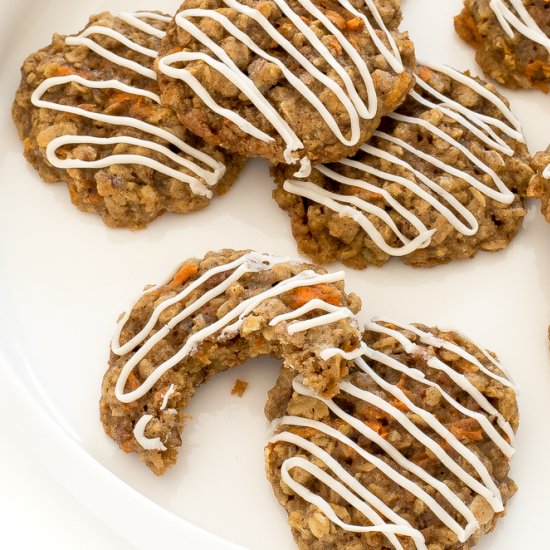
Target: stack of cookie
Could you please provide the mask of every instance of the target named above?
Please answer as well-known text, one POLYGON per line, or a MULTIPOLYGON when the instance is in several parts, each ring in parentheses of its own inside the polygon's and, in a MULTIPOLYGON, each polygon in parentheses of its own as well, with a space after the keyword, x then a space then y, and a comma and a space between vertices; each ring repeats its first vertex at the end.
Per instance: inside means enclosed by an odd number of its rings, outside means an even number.
MULTIPOLYGON (((338 260, 356 270, 385 264, 394 256, 415 267, 428 267, 505 248, 523 224, 526 197, 539 197, 550 222, 550 149, 531 158, 518 120, 495 86, 460 70, 428 60, 417 61, 412 42, 400 28, 400 0, 187 0, 173 17, 156 11, 100 13, 78 35, 54 36, 52 44, 26 58, 12 113, 24 145, 24 155, 46 182, 66 181, 73 203, 81 210, 100 214, 107 226, 140 229, 164 212, 187 213, 203 208, 234 185, 248 157, 269 159, 276 203, 288 213, 298 250, 320 265, 338 260)), ((359 299, 343 289, 343 273, 327 273, 322 267, 254 252, 225 250, 185 262, 167 283, 148 289, 121 320, 102 388, 101 417, 105 430, 125 452, 135 452, 158 475, 175 463, 185 417, 184 408, 197 387, 213 375, 262 354, 284 359, 284 367, 265 409, 276 430, 265 452, 268 476, 288 515, 298 547, 307 549, 426 548, 433 550, 469 548, 494 526, 516 488, 507 471, 518 421, 515 387, 494 356, 458 333, 380 320, 358 330, 359 299)), ((468 1, 455 22, 458 34, 477 49, 477 59, 488 76, 509 87, 534 87, 546 92, 550 79, 550 12, 547 0, 468 1)))

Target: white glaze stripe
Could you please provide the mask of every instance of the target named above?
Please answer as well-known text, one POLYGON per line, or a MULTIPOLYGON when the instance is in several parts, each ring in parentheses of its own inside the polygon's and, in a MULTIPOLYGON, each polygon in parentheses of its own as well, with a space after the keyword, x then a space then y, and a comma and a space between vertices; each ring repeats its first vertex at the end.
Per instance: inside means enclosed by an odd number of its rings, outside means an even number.
MULTIPOLYGON (((285 180, 283 187, 285 191, 307 198, 325 206, 336 212, 342 217, 348 217, 356 221, 380 249, 391 256, 403 256, 428 245, 435 231, 426 229, 413 240, 409 240, 400 232, 395 223, 383 209, 351 195, 336 194, 324 189, 309 181, 291 180, 285 180), (402 247, 395 247, 387 244, 382 235, 371 221, 363 212, 377 215, 388 224, 401 241, 405 243, 402 247)), ((316 170, 322 167, 317 165, 316 170)))
MULTIPOLYGON (((386 210, 352 194, 331 192, 309 181, 286 180, 282 186, 287 192, 307 198, 357 222, 377 246, 388 255, 401 257, 428 246, 435 231, 426 227, 415 213, 404 206, 386 190, 363 177, 353 178, 345 176, 337 168, 331 169, 324 165, 318 165, 314 168, 331 180, 341 184, 364 189, 381 198, 417 232, 418 236, 413 241, 404 236, 386 210), (399 247, 391 246, 371 221, 370 216, 375 216, 386 225, 403 245, 399 247)), ((465 85, 488 101, 503 114, 505 121, 476 112, 445 96, 417 76, 417 84, 442 103, 434 103, 413 90, 409 96, 428 109, 437 109, 470 131, 489 147, 509 156, 514 154, 512 147, 496 133, 497 129, 517 141, 524 142, 520 124, 508 107, 500 98, 473 79, 449 67, 435 63, 422 62, 429 69, 440 72, 465 85)), ((406 188, 425 201, 447 220, 456 231, 467 236, 475 235, 479 229, 479 224, 473 213, 455 197, 436 182, 397 156, 371 144, 365 144, 359 149, 369 155, 379 158, 396 167, 404 168, 411 173, 411 177, 404 177, 389 170, 376 169, 363 162, 352 159, 343 159, 334 165, 343 167, 347 166, 386 181, 394 182, 406 188)), ((392 143, 447 174, 462 179, 486 196, 504 204, 511 204, 515 197, 495 171, 472 152, 451 136, 423 118, 406 116, 397 112, 387 116, 401 123, 421 126, 461 152, 476 167, 492 180, 494 187, 487 185, 481 177, 476 177, 412 146, 401 139, 378 130, 373 133, 374 137, 392 143)))
MULTIPOLYGON (((435 500, 419 487, 414 480, 406 478, 385 461, 367 452, 340 431, 321 422, 302 417, 288 416, 274 422, 274 429, 279 431, 281 426, 300 426, 314 429, 345 444, 403 488, 416 496, 450 529, 456 534, 460 542, 465 542, 478 527, 478 522, 468 507, 447 485, 431 476, 417 465, 409 461, 385 439, 362 421, 346 413, 332 400, 323 399, 301 383, 298 376, 293 382, 293 392, 317 399, 327 405, 330 411, 378 446, 400 466, 435 489, 463 516, 467 523, 463 529, 435 500)), ((482 482, 472 476, 445 452, 441 446, 424 433, 402 412, 377 394, 361 389, 346 380, 339 385, 341 390, 386 412, 435 455, 448 470, 452 472, 465 484, 488 501, 496 512, 502 511, 503 505, 499 490, 483 462, 431 413, 415 404, 400 387, 387 382, 362 358, 356 358, 355 363, 382 390, 401 402, 445 441, 479 475, 482 482)), ((345 470, 344 466, 317 445, 295 434, 281 430, 270 442, 286 442, 301 448, 324 463, 339 481, 320 469, 310 468, 311 460, 299 456, 283 463, 284 480, 297 494, 326 513, 327 501, 303 487, 289 475, 289 471, 296 466, 307 471, 342 497, 373 523, 373 529, 388 535, 395 525, 402 525, 402 519, 388 513, 383 502, 373 500, 373 495, 345 470), (381 526, 364 512, 373 512, 369 504, 394 524, 381 526), (349 491, 344 483, 360 497, 360 504, 347 498, 349 491)), ((508 459, 515 451, 492 425, 488 417, 460 404, 435 383, 427 379, 422 371, 409 367, 392 357, 363 344, 362 350, 367 358, 387 366, 427 386, 436 388, 444 399, 460 413, 477 420, 487 436, 496 444, 508 459)), ((466 350, 452 343, 437 337, 412 325, 400 325, 392 323, 398 329, 416 333, 424 344, 449 350, 486 372, 491 372, 466 350)), ((425 349, 411 342, 402 332, 375 322, 367 325, 366 329, 390 336, 400 343, 405 353, 421 356, 433 368, 425 349)), ((475 398, 473 387, 464 375, 449 368, 445 372, 453 371, 452 382, 475 398)), ((513 432, 510 426, 482 395, 485 402, 481 406, 490 417, 497 418, 497 423, 506 432, 505 425, 513 432)), ((414 541, 417 549, 426 547, 419 530, 414 541)), ((362 532, 354 526, 333 522, 349 532, 362 532)), ((478 347, 491 363, 499 367, 499 363, 489 354, 478 347)), ((506 378, 498 377, 501 383, 509 382, 506 378)))
POLYGON ((142 46, 134 42, 119 32, 107 27, 94 25, 85 29, 79 36, 66 36, 65 43, 69 45, 76 46, 83 45, 92 51, 115 64, 129 69, 135 72, 156 81, 156 73, 151 69, 144 66, 137 62, 127 59, 112 52, 102 47, 96 42, 88 37, 95 34, 103 35, 114 39, 128 48, 152 59, 156 58, 157 52, 148 48, 142 46))
MULTIPOLYGON (((467 530, 462 528, 456 520, 429 494, 414 481, 407 478, 385 461, 367 451, 341 432, 322 422, 295 416, 285 416, 279 421, 279 425, 301 426, 315 429, 345 444, 404 489, 408 491, 428 506, 436 516, 448 527, 459 534, 460 538, 466 540, 467 536, 467 530)), ((393 446, 387 442, 384 446, 390 451, 395 462, 439 491, 474 528, 476 524, 476 518, 466 505, 443 483, 437 480, 413 463, 409 461, 393 446)), ((380 501, 382 505, 376 506, 381 513, 396 524, 406 521, 380 501)), ((385 440, 371 428, 366 426, 364 436, 378 445, 385 440)), ((308 451, 324 461, 327 465, 330 462, 324 458, 327 451, 319 451, 319 447, 309 442, 308 451)), ((303 392, 304 386, 299 385, 294 389, 299 393, 303 392)), ((341 413, 341 409, 337 408, 333 410, 341 413)), ((277 435, 269 441, 274 441, 277 435)))
MULTIPOLYGON (((477 527, 477 520, 471 511, 446 484, 432 476, 425 470, 405 457, 399 450, 362 421, 347 413, 332 400, 328 400, 320 397, 296 379, 293 383, 293 388, 298 394, 316 398, 328 406, 332 413, 351 426, 365 437, 380 447, 398 465, 435 489, 468 522, 464 528, 449 514, 445 510, 434 498, 430 496, 413 480, 409 480, 386 462, 371 455, 363 450, 359 454, 368 461, 372 463, 397 484, 408 490, 427 505, 443 524, 456 533, 460 541, 464 542, 477 527), (381 465, 385 462, 386 466, 381 465)), ((336 437, 357 451, 360 447, 347 438, 336 437)), ((312 420, 301 418, 302 422, 308 427, 317 428, 312 420)), ((320 431, 334 436, 335 434, 327 430, 328 426, 320 431)))
MULTIPOLYGON (((438 348, 443 348, 456 354, 474 365, 485 374, 503 385, 512 388, 515 392, 518 388, 510 379, 496 374, 487 368, 472 355, 458 345, 443 339, 436 337, 432 334, 422 330, 411 324, 405 324, 386 319, 378 318, 374 318, 373 323, 379 325, 382 323, 393 325, 403 330, 409 331, 420 337, 421 342, 438 348)), ((372 324, 368 326, 372 330, 372 324)), ((492 362, 496 361, 492 357, 492 362)))
MULTIPOLYGON (((264 142, 274 141, 271 137, 239 115, 220 106, 196 78, 186 69, 173 65, 200 60, 221 73, 245 95, 267 119, 286 144, 285 159, 289 163, 301 160, 297 154, 304 146, 300 139, 282 116, 263 95, 250 78, 242 72, 226 52, 188 18, 209 18, 221 24, 228 33, 260 57, 278 66, 284 77, 319 113, 321 117, 340 142, 349 146, 357 144, 360 137, 360 119, 371 119, 376 115, 378 107, 375 87, 366 63, 344 35, 311 0, 297 0, 303 9, 320 22, 334 37, 353 62, 360 75, 367 90, 368 105, 362 100, 347 71, 336 59, 308 25, 290 7, 285 0, 274 0, 279 9, 339 76, 342 84, 337 83, 318 69, 257 10, 234 0, 224 0, 225 5, 253 19, 267 34, 314 78, 334 93, 348 114, 350 126, 350 138, 345 137, 334 117, 316 95, 277 58, 269 54, 230 21, 222 13, 207 9, 194 9, 184 10, 177 14, 175 20, 177 24, 210 50, 211 54, 184 52, 173 53, 159 59, 159 70, 172 78, 179 79, 188 84, 210 109, 234 123, 244 132, 264 142)), ((385 26, 372 0, 366 0, 366 6, 384 34, 390 46, 390 52, 365 15, 357 10, 346 0, 339 0, 340 5, 363 22, 379 52, 396 72, 402 72, 404 68, 395 41, 385 26)))
POLYGON ((174 384, 171 384, 167 391, 165 392, 162 403, 160 407, 161 412, 162 411, 166 409, 168 402, 171 396, 175 391, 176 387, 174 384))
MULTIPOLYGON (((387 161, 397 166, 401 166, 413 173, 416 178, 455 209, 466 222, 461 221, 450 209, 412 180, 385 171, 377 170, 364 163, 358 163, 354 166, 359 167, 367 173, 401 184, 412 191, 418 196, 424 199, 446 218, 456 230, 465 235, 471 235, 477 232, 479 225, 474 215, 448 191, 409 164, 398 157, 388 152, 370 145, 365 144, 360 148, 363 152, 387 161)), ((379 131, 374 131, 374 136, 396 144, 407 150, 410 146, 404 141, 379 131)), ((440 163, 451 172, 455 171, 460 176, 473 180, 474 185, 478 186, 478 181, 467 174, 444 163, 440 163)), ((418 155, 417 150, 413 151, 421 158, 431 161, 435 164, 439 162, 437 158, 422 154, 418 155)))
MULTIPOLYGON (((416 439, 424 445, 458 478, 471 489, 486 499, 491 505, 495 512, 499 512, 504 509, 500 494, 488 472, 480 460, 453 435, 441 425, 433 415, 421 413, 422 409, 413 406, 412 410, 421 416, 425 422, 466 460, 476 471, 482 479, 482 483, 468 473, 444 451, 442 447, 428 436, 420 429, 401 411, 378 396, 370 392, 362 390, 350 383, 343 381, 340 386, 341 390, 377 407, 391 416, 400 424, 416 439)), ((399 388, 394 388, 390 393, 409 406, 410 402, 399 388), (403 401, 402 397, 408 400, 403 401)), ((390 385, 386 384, 382 385, 380 378, 373 375, 375 371, 367 370, 378 385, 387 391, 390 385)))
MULTIPOLYGON (((129 310, 126 316, 119 321, 111 346, 113 353, 120 356, 130 352, 144 342, 147 337, 152 331, 163 311, 186 298, 191 293, 213 277, 219 274, 234 270, 246 263, 249 271, 260 271, 264 265, 264 269, 270 269, 276 265, 290 261, 289 258, 268 257, 255 252, 251 252, 241 256, 232 262, 215 267, 209 270, 200 277, 188 285, 179 293, 173 297, 165 300, 154 309, 149 319, 142 329, 131 339, 123 345, 120 345, 120 338, 121 332, 130 316, 133 306, 129 310)), ((153 289, 147 289, 139 298, 153 291, 153 289)), ((160 285, 153 287, 157 289, 160 285)))
POLYGON ((153 438, 147 438, 144 434, 145 429, 149 422, 153 419, 153 415, 149 414, 145 414, 138 420, 134 428, 133 433, 136 440, 144 450, 152 450, 163 451, 167 450, 167 449, 159 437, 153 438))
MULTIPOLYGON (((458 410, 464 415, 477 420, 489 438, 490 437, 505 455, 509 458, 515 454, 515 449, 501 436, 488 419, 486 415, 471 410, 463 406, 454 399, 437 384, 427 379, 422 371, 415 369, 409 368, 393 358, 381 352, 368 348, 363 354, 368 358, 400 372, 413 379, 427 386, 435 388, 447 402, 458 410)), ((359 367, 363 368, 363 360, 360 358, 355 361, 359 367)), ((466 386, 464 391, 468 392, 468 386, 466 386)), ((372 330, 369 325, 365 328, 372 330)), ((381 332, 379 329, 374 331, 381 332)))
MULTIPOLYGON (((183 153, 206 165, 210 170, 173 152, 169 148, 150 140, 139 140, 130 136, 119 136, 111 138, 97 138, 90 136, 60 136, 49 143, 45 154, 49 163, 58 168, 99 168, 111 166, 115 164, 134 164, 146 166, 166 175, 188 184, 193 193, 211 198, 213 192, 204 185, 213 186, 220 180, 225 171, 224 165, 212 157, 192 147, 170 132, 161 128, 132 117, 115 116, 98 113, 82 108, 44 100, 43 97, 51 88, 75 83, 91 89, 112 89, 149 99, 160 105, 160 97, 151 91, 126 85, 118 80, 90 80, 79 75, 69 75, 49 78, 40 84, 33 92, 31 99, 33 106, 74 114, 82 117, 117 126, 128 126, 163 139, 183 153), (57 156, 57 149, 69 144, 90 144, 105 145, 122 144, 133 145, 159 153, 182 168, 190 171, 194 176, 178 170, 144 155, 130 154, 111 155, 99 160, 93 161, 74 159, 62 159, 57 156)), ((99 34, 110 37, 132 50, 154 59, 158 53, 134 42, 119 32, 104 26, 95 25, 86 29, 78 36, 65 38, 68 45, 84 45, 99 55, 119 66, 127 68, 152 79, 156 78, 153 70, 134 61, 126 59, 107 50, 88 37, 99 34)), ((161 38, 165 33, 138 18, 147 17, 165 22, 168 18, 160 15, 145 13, 123 13, 118 16, 127 23, 146 33, 161 38)))
MULTIPOLYGON (((392 336, 397 339, 407 353, 416 353, 425 354, 425 350, 412 342, 403 334, 397 330, 389 328, 380 323, 392 325, 402 330, 407 330, 419 336, 422 343, 451 351, 475 366, 486 375, 517 393, 517 388, 512 381, 494 373, 483 365, 473 356, 460 347, 448 341, 434 337, 431 333, 425 332, 410 324, 401 324, 386 320, 373 319, 373 323, 367 325, 368 329, 377 332, 381 332, 392 336)), ((429 367, 445 372, 460 388, 468 393, 487 414, 496 417, 497 423, 507 436, 513 448, 515 441, 515 437, 512 427, 480 391, 469 381, 467 377, 456 371, 434 356, 429 356, 426 361, 429 367)))
POLYGON ((420 126, 442 139, 460 151, 475 165, 490 177, 499 191, 497 191, 486 186, 484 191, 486 195, 505 204, 510 204, 514 199, 515 195, 509 190, 501 179, 492 168, 488 166, 480 159, 474 155, 471 151, 448 134, 426 120, 416 117, 412 117, 396 113, 392 113, 387 116, 397 121, 420 126))
MULTIPOLYGON (((113 342, 113 353, 131 352, 141 345, 124 365, 115 387, 115 395, 122 402, 129 403, 145 395, 161 377, 165 373, 186 357, 192 354, 203 340, 220 331, 219 338, 226 338, 238 332, 247 315, 267 299, 278 296, 295 288, 336 282, 344 280, 344 273, 321 274, 307 270, 280 282, 271 288, 240 302, 220 319, 191 335, 174 355, 156 367, 139 387, 128 393, 123 392, 129 376, 133 369, 149 352, 154 346, 167 336, 170 331, 214 298, 222 293, 245 274, 270 269, 272 266, 287 260, 250 252, 230 264, 219 266, 208 271, 201 277, 185 288, 179 295, 166 301, 169 305, 159 304, 143 329, 127 344, 120 346, 120 338, 121 324, 113 342), (228 265, 236 267, 231 275, 198 298, 151 336, 152 328, 163 310, 174 303, 177 298, 181 299, 219 272, 228 271, 228 265)), ((328 323, 329 319, 315 321, 312 326, 328 323)), ((331 349, 329 353, 338 353, 331 349)))
POLYGON ((347 318, 352 319, 355 317, 349 308, 335 306, 319 299, 313 299, 308 302, 296 310, 280 315, 271 320, 269 326, 275 326, 282 322, 295 319, 314 310, 319 309, 328 313, 323 315, 305 321, 289 323, 286 329, 290 335, 300 332, 325 324, 330 324, 347 318))
MULTIPOLYGON (((302 448, 314 455, 326 465, 347 485, 364 500, 359 499, 340 482, 307 460, 301 457, 295 457, 285 461, 281 471, 283 481, 300 496, 309 502, 316 505, 332 521, 349 531, 358 532, 370 532, 375 531, 384 533, 395 548, 399 549, 403 548, 394 534, 399 534, 416 539, 423 549, 423 538, 418 531, 412 528, 408 522, 396 514, 377 497, 365 488, 325 451, 300 436, 288 432, 284 432, 271 438, 269 443, 286 442, 302 448), (291 470, 296 467, 306 470, 343 497, 346 501, 359 510, 371 521, 376 528, 346 524, 341 521, 324 499, 308 490, 296 481, 289 475, 291 470), (388 526, 379 514, 374 511, 373 507, 391 519, 395 525, 388 526), (398 530, 394 528, 398 526, 402 528, 398 530)), ((284 417, 280 422, 287 425, 308 426, 307 420, 303 424, 301 417, 284 417)), ((321 431, 325 431, 325 425, 311 421, 321 431)))
POLYGON ((548 164, 545 168, 542 173, 543 178, 548 179, 550 179, 550 164, 548 164))
POLYGON ((510 124, 507 124, 503 121, 482 113, 478 113, 447 97, 438 92, 420 78, 417 78, 417 82, 427 91, 437 98, 442 100, 443 104, 459 112, 464 115, 475 124, 484 127, 481 123, 485 123, 500 130, 513 139, 525 144, 525 139, 519 119, 514 115, 509 106, 499 97, 473 78, 464 74, 457 70, 449 66, 431 61, 422 59, 418 63, 435 71, 446 75, 456 81, 465 85, 494 105, 510 124))
POLYGON ((529 39, 541 45, 550 53, 550 39, 537 24, 526 8, 521 0, 491 0, 490 6, 503 29, 510 38, 514 38, 514 29, 529 39))
POLYGON ((166 32, 159 29, 139 18, 145 18, 160 21, 168 24, 172 19, 171 17, 152 12, 142 11, 136 13, 130 12, 120 12, 113 14, 118 18, 130 25, 152 36, 162 39, 166 34, 166 32))

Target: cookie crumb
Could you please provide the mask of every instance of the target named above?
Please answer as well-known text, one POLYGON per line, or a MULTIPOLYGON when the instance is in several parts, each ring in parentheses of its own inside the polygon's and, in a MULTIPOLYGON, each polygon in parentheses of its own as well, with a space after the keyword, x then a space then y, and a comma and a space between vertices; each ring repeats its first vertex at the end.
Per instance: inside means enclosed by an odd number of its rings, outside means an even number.
POLYGON ((231 395, 235 395, 239 397, 242 397, 247 389, 249 384, 247 381, 242 381, 244 380, 237 379, 232 390, 231 391, 231 395))

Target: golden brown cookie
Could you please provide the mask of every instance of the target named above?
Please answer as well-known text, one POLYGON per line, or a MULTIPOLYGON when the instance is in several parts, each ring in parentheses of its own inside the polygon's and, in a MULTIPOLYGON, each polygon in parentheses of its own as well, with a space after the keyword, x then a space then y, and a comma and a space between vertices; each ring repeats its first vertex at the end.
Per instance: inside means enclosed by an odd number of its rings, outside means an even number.
POLYGON ((271 168, 277 185, 274 196, 280 207, 289 214, 293 233, 300 251, 319 264, 339 260, 349 267, 362 269, 370 265, 382 265, 394 256, 415 267, 427 267, 473 257, 479 250, 498 251, 507 246, 520 227, 525 215, 522 203, 532 173, 529 156, 519 122, 510 111, 507 101, 489 84, 446 66, 426 62, 415 71, 417 84, 405 103, 385 118, 371 139, 351 158, 315 166, 308 178, 293 177, 291 169, 280 165, 271 168))
POLYGON ((185 213, 206 207, 212 197, 226 192, 234 182, 245 160, 206 144, 184 129, 171 109, 160 104, 159 91, 153 64, 160 41, 171 18, 158 12, 121 13, 117 15, 105 12, 91 17, 89 23, 78 35, 66 36, 54 35, 52 44, 28 57, 22 66, 22 78, 13 107, 13 118, 24 144, 24 155, 46 182, 66 181, 72 200, 81 210, 100 214, 107 226, 141 228, 165 211, 185 213))
POLYGON ((347 374, 347 360, 359 352, 360 334, 354 316, 361 304, 358 297, 344 293, 344 272, 328 273, 320 267, 254 252, 225 250, 207 254, 204 259, 191 259, 184 263, 167 283, 148 289, 122 318, 112 344, 110 364, 104 378, 100 409, 102 422, 106 432, 126 452, 136 452, 152 471, 160 475, 175 462, 185 419, 184 409, 197 387, 215 374, 240 365, 250 358, 266 354, 283 359, 286 366, 303 375, 305 384, 328 396, 334 395, 340 379, 347 374))
POLYGON ((393 30, 400 18, 399 6, 394 2, 384 3, 383 17, 372 1, 359 0, 189 0, 182 5, 163 41, 157 66, 163 102, 174 109, 184 125, 210 143, 244 155, 265 157, 275 162, 298 163, 304 174, 309 168, 309 161, 330 161, 354 153, 379 124, 381 116, 392 111, 402 102, 413 83, 411 69, 414 64, 413 46, 407 35, 393 30))
POLYGON ((341 391, 332 399, 323 399, 303 385, 299 376, 283 368, 266 407, 266 414, 274 423, 275 434, 266 448, 266 468, 276 496, 286 510, 294 538, 301 550, 417 549, 468 550, 477 543, 482 535, 491 531, 505 512, 506 503, 516 490, 516 485, 508 476, 518 418, 515 388, 493 355, 458 333, 429 328, 423 325, 403 325, 383 320, 368 324, 364 336, 364 355, 356 360, 349 379, 340 384, 341 391))

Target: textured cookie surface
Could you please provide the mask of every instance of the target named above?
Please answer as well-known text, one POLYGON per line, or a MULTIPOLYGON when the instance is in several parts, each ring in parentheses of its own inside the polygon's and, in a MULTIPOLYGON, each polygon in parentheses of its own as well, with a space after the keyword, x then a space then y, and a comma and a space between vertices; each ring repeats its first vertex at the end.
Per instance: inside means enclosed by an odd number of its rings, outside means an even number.
POLYGON ((393 30, 400 19, 399 5, 396 1, 380 2, 380 12, 373 1, 351 0, 189 0, 182 5, 163 42, 157 67, 163 102, 173 107, 184 124, 207 141, 248 156, 263 156, 275 162, 290 163, 301 161, 303 169, 309 160, 322 161, 334 160, 353 153, 378 125, 382 115, 395 109, 404 99, 413 82, 411 73, 414 57, 412 45, 406 36, 393 30))
POLYGON ((528 190, 528 196, 532 198, 537 198, 541 200, 541 210, 547 221, 550 222, 550 145, 547 150, 536 154, 533 159, 533 166, 535 173, 531 180, 528 190))
POLYGON ((28 57, 22 66, 22 80, 13 105, 13 118, 23 141, 25 156, 46 182, 67 181, 72 201, 82 210, 100 214, 107 226, 141 228, 164 211, 187 213, 207 206, 211 197, 226 191, 234 181, 244 162, 242 158, 225 153, 205 143, 185 130, 171 109, 161 105, 153 64, 162 36, 170 18, 160 13, 140 12, 114 15, 106 12, 92 17, 81 34, 67 37, 54 35, 52 44, 28 57))
POLYGON ((299 251, 320 263, 340 260, 354 269, 383 264, 393 257, 401 257, 408 265, 426 267, 474 256, 478 250, 496 251, 506 247, 521 225, 525 213, 521 200, 525 193, 531 176, 530 159, 518 121, 511 112, 505 99, 496 93, 492 86, 445 66, 427 63, 416 70, 417 85, 403 105, 386 117, 370 141, 353 158, 315 166, 309 178, 294 178, 289 169, 280 165, 271 169, 277 184, 274 196, 280 207, 288 212, 299 251))
POLYGON ((305 383, 325 395, 333 395, 340 379, 347 374, 347 359, 359 352, 360 335, 354 316, 361 304, 355 295, 345 295, 342 272, 330 274, 318 267, 264 254, 225 250, 209 254, 203 259, 192 259, 184 263, 168 283, 149 289, 121 319, 113 342, 109 368, 104 377, 100 410, 105 431, 125 452, 135 452, 157 474, 161 474, 175 462, 185 419, 184 407, 198 386, 217 373, 242 364, 249 358, 267 354, 284 359, 284 364, 303 374, 305 383))
POLYGON ((513 88, 538 88, 545 92, 550 90, 550 12, 548 0, 465 0, 463 10, 455 19, 455 28, 460 37, 476 49, 476 59, 486 75, 494 79, 501 84, 513 88))
POLYGON ((276 496, 286 510, 295 540, 301 550, 419 549, 466 550, 475 545, 483 534, 493 530, 516 486, 508 475, 518 417, 514 385, 502 371, 495 357, 459 334, 418 325, 402 325, 383 321, 368 324, 364 336, 364 356, 356 360, 349 379, 341 383, 341 392, 331 400, 319 398, 302 384, 296 374, 283 369, 266 407, 266 415, 274 422, 275 434, 266 447, 266 468, 276 496))

